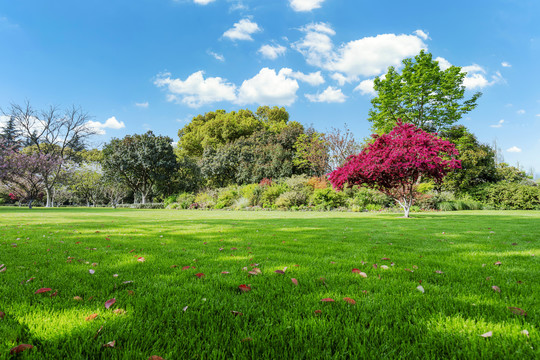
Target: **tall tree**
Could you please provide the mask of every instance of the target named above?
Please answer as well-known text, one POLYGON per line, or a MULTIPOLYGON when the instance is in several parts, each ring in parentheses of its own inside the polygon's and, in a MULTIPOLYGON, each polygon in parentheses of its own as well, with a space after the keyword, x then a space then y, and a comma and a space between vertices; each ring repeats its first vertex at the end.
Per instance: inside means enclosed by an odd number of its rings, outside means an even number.
POLYGON ((372 128, 373 132, 381 134, 390 132, 398 119, 416 126, 428 132, 438 132, 448 128, 457 122, 462 116, 475 108, 481 93, 477 92, 469 100, 464 100, 466 88, 463 84, 466 73, 461 71, 460 67, 452 66, 443 71, 439 68, 439 63, 432 59, 432 55, 423 51, 413 59, 409 58, 403 60, 404 69, 399 74, 394 67, 389 67, 384 77, 379 77, 374 80, 374 89, 377 93, 376 97, 371 100, 372 108, 369 112, 369 121, 373 123, 372 128))
POLYGON ((314 176, 322 176, 330 170, 329 157, 329 146, 323 134, 310 129, 308 129, 307 133, 300 135, 295 144, 296 153, 293 161, 295 165, 299 167, 303 173, 314 176))
POLYGON ((353 135, 346 123, 343 129, 332 127, 330 131, 325 134, 325 139, 328 145, 329 151, 329 160, 331 169, 335 169, 344 164, 349 156, 358 154, 361 149, 361 145, 355 140, 353 135))
POLYGON ((4 141, 4 145, 14 148, 19 148, 21 144, 20 143, 20 139, 21 133, 16 126, 14 117, 10 115, 9 119, 3 127, 2 127, 0 136, 4 141))
POLYGON ((17 128, 21 131, 21 135, 25 140, 26 145, 31 146, 37 154, 51 156, 62 160, 57 163, 57 167, 53 169, 48 169, 47 173, 42 174, 46 193, 47 207, 53 206, 54 188, 61 174, 63 166, 75 155, 73 149, 80 148, 88 138, 96 133, 88 123, 90 116, 80 108, 73 106, 65 110, 61 110, 57 107, 51 106, 48 110, 37 111, 27 101, 25 105, 11 104, 7 115, 12 117, 17 128))
POLYGON ((103 169, 108 178, 115 177, 122 182, 133 191, 141 196, 142 204, 146 203, 147 197, 152 194, 153 187, 159 183, 168 181, 178 168, 176 157, 171 144, 172 139, 165 136, 156 136, 150 130, 146 133, 141 135, 129 135, 121 139, 112 139, 110 143, 106 144, 103 149, 103 169))
POLYGON ((413 204, 416 196, 415 186, 421 177, 440 183, 448 172, 460 167, 460 161, 456 159, 458 153, 453 144, 424 131, 411 124, 406 124, 398 122, 391 132, 380 136, 374 135, 375 141, 362 150, 359 155, 350 157, 347 163, 330 174, 329 179, 335 189, 341 189, 346 186, 359 185, 364 184, 370 187, 376 188, 390 196, 403 208, 405 217, 409 217, 410 208, 413 204))

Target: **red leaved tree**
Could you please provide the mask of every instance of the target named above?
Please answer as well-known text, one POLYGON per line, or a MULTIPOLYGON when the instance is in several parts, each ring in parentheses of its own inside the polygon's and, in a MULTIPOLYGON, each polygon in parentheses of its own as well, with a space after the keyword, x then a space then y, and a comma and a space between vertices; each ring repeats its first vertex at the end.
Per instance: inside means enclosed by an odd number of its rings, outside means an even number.
POLYGON ((363 184, 381 191, 390 196, 404 209, 404 217, 409 217, 409 211, 414 202, 416 193, 415 186, 420 179, 433 179, 437 184, 441 182, 445 175, 450 171, 461 167, 460 160, 455 159, 458 154, 454 144, 438 138, 433 134, 426 132, 409 123, 402 123, 400 119, 391 132, 380 136, 372 135, 375 141, 369 145, 358 155, 350 156, 345 164, 331 173, 328 177, 334 188, 341 189, 345 186, 359 185, 363 184))

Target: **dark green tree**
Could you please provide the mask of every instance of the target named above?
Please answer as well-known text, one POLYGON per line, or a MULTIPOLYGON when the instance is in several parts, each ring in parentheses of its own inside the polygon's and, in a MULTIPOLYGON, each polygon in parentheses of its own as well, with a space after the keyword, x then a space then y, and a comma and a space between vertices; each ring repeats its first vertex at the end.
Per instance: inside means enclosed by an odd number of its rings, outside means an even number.
POLYGON ((16 128, 15 119, 13 116, 10 116, 8 121, 6 123, 1 129, 0 138, 4 139, 4 145, 17 149, 21 146, 21 132, 16 128))
POLYGON ((475 108, 481 93, 477 92, 469 100, 464 100, 466 88, 463 84, 466 73, 462 72, 460 67, 452 66, 444 71, 440 69, 438 62, 432 59, 432 55, 423 51, 413 59, 409 58, 403 60, 404 67, 399 74, 394 67, 389 67, 384 79, 379 77, 374 80, 374 86, 377 96, 371 100, 372 106, 368 120, 373 123, 372 128, 373 132, 380 134, 390 132, 395 125, 398 119, 412 124, 429 132, 438 132, 448 129, 458 121, 462 116, 475 108))
POLYGON ((165 136, 156 136, 150 130, 146 133, 141 135, 129 135, 121 139, 112 139, 110 143, 106 144, 103 149, 103 168, 105 175, 109 178, 113 177, 124 183, 130 189, 141 196, 141 201, 144 205, 148 196, 152 194, 154 187, 169 181, 178 168, 177 160, 171 145, 172 139, 165 136))

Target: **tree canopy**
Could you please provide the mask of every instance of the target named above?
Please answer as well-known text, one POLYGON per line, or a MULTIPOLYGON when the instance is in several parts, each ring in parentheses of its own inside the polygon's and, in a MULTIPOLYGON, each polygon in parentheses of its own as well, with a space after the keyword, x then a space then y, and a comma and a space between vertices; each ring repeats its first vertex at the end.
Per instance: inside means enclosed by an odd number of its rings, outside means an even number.
POLYGON ((390 132, 398 119, 406 123, 410 123, 428 132, 437 132, 447 129, 460 120, 462 116, 475 108, 481 93, 477 92, 469 99, 465 100, 465 87, 463 83, 466 73, 462 71, 460 67, 452 66, 445 70, 441 70, 438 62, 432 59, 432 55, 423 51, 413 59, 409 58, 402 60, 404 67, 400 73, 393 67, 389 67, 385 75, 374 80, 374 89, 377 93, 376 97, 371 100, 372 108, 369 112, 369 120, 372 124, 373 132, 381 134, 390 132))

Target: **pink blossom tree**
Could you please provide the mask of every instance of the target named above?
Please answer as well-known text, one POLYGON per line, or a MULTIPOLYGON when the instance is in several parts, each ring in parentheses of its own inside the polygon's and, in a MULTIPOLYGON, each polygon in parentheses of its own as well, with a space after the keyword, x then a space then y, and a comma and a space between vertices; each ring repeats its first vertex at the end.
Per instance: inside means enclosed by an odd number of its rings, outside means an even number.
POLYGON ((382 135, 372 135, 374 142, 366 147, 360 154, 350 156, 345 164, 329 174, 328 178, 335 189, 343 189, 343 187, 362 184, 380 191, 392 197, 404 210, 404 217, 409 217, 410 208, 414 203, 416 194, 415 186, 420 179, 431 179, 437 183, 441 183, 444 177, 448 172, 461 167, 460 161, 456 159, 458 152, 453 143, 437 138, 435 134, 426 132, 409 123, 403 123, 399 120, 390 133, 382 135))

